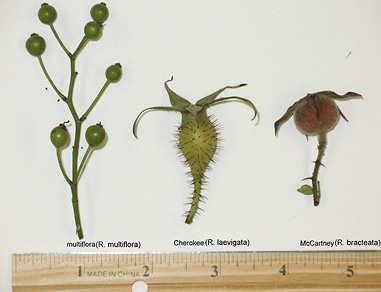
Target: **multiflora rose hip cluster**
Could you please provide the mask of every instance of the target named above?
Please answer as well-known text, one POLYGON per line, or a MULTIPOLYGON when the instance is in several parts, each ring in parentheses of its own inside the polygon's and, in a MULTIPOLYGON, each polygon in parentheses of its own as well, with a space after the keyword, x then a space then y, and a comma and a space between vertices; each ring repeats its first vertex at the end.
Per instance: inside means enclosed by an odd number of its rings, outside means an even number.
POLYGON ((80 116, 75 108, 73 95, 75 82, 78 73, 76 70, 76 61, 79 54, 90 40, 95 41, 101 37, 103 29, 103 23, 109 18, 109 11, 105 3, 96 4, 91 8, 90 13, 92 20, 87 23, 84 27, 84 35, 76 49, 73 53, 68 50, 61 40, 53 25, 57 18, 57 12, 54 7, 44 2, 38 12, 38 16, 41 22, 49 26, 59 44, 66 54, 70 62, 70 80, 68 88, 68 93, 65 95, 55 84, 48 73, 42 58, 42 56, 46 49, 46 44, 45 39, 34 32, 26 42, 26 50, 33 56, 37 57, 41 67, 46 77, 53 88, 58 95, 67 105, 73 117, 75 128, 75 135, 72 150, 72 177, 68 175, 63 164, 61 156, 61 150, 70 144, 70 136, 66 125, 71 122, 67 121, 61 123, 51 131, 50 138, 52 143, 56 149, 59 166, 64 177, 71 189, 72 195, 72 203, 74 212, 76 231, 80 240, 83 238, 83 233, 79 210, 78 195, 78 183, 85 166, 93 150, 99 148, 105 140, 106 133, 101 123, 94 125, 88 127, 85 134, 86 141, 88 142, 88 147, 79 164, 79 149, 82 125, 108 86, 112 83, 116 83, 122 78, 122 68, 119 62, 108 67, 105 72, 106 81, 101 88, 98 94, 85 112, 80 116))

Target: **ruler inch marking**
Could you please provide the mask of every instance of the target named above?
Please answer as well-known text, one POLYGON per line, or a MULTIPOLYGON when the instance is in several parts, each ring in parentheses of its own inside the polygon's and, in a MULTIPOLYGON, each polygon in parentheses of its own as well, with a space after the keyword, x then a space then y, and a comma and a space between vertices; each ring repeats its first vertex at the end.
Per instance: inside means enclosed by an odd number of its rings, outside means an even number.
POLYGON ((52 254, 12 254, 12 276, 14 291, 99 291, 95 287, 102 287, 104 291, 126 291, 124 290, 108 290, 112 287, 127 287, 137 280, 144 280, 155 291, 174 291, 175 287, 183 287, 179 291, 189 291, 203 287, 220 287, 215 289, 204 288, 210 291, 222 290, 225 286, 236 291, 247 291, 248 287, 254 287, 257 292, 260 286, 265 290, 274 290, 288 287, 289 291, 300 289, 315 291, 311 287, 319 288, 328 291, 336 287, 339 292, 353 286, 362 291, 381 291, 381 250, 374 251, 354 251, 334 252, 329 251, 315 252, 213 252, 187 253, 137 253, 115 254, 109 253, 91 254, 52 254))

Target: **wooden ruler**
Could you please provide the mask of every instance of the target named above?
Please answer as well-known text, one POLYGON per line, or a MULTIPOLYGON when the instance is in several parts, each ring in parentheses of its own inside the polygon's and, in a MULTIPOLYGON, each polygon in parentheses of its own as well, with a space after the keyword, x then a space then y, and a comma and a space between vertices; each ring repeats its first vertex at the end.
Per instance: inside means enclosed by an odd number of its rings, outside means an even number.
POLYGON ((381 251, 306 252, 211 252, 189 253, 68 253, 12 254, 12 282, 14 292, 21 291, 132 291, 131 285, 136 281, 143 280, 148 284, 148 291, 302 291, 381 291, 381 251))

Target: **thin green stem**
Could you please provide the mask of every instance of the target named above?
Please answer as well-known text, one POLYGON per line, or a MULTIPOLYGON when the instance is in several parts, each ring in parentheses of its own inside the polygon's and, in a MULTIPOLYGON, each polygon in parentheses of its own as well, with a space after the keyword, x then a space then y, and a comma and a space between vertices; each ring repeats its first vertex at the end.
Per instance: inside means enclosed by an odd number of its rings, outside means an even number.
POLYGON ((87 42, 87 38, 83 38, 73 55, 69 55, 70 59, 70 73, 71 71, 69 87, 68 91, 67 104, 74 119, 75 123, 75 136, 72 154, 72 181, 70 185, 72 193, 72 200, 74 215, 75 217, 76 229, 79 239, 83 239, 83 233, 80 218, 79 206, 78 199, 78 179, 79 175, 78 162, 80 139, 81 132, 82 122, 79 118, 73 103, 73 98, 74 86, 77 74, 75 67, 76 58, 81 50, 87 42))
POLYGON ((46 77, 51 85, 55 91, 63 101, 66 101, 67 99, 67 97, 58 90, 60 89, 58 89, 48 73, 45 66, 41 56, 38 56, 38 59, 41 67, 46 77))
POLYGON ((90 153, 93 148, 90 146, 89 145, 85 153, 83 158, 82 159, 80 166, 79 166, 77 174, 78 174, 77 183, 79 179, 83 170, 84 166, 86 163, 90 153))
POLYGON ((70 183, 72 194, 72 202, 75 220, 76 229, 76 233, 78 234, 79 239, 83 239, 83 232, 80 217, 79 207, 78 194, 78 184, 76 183, 72 183, 71 185, 70 183))
POLYGON ((71 56, 71 54, 65 46, 61 40, 53 25, 54 24, 51 24, 49 25, 55 37, 62 48, 69 57, 71 56))
POLYGON ((78 169, 78 164, 79 148, 80 138, 82 122, 78 120, 75 124, 75 136, 73 148, 72 165, 72 173, 73 183, 77 184, 79 174, 78 169))
POLYGON ((75 67, 75 60, 76 59, 72 58, 70 60, 70 71, 71 71, 69 87, 68 92, 68 101, 72 101, 74 88, 75 80, 78 73, 76 72, 75 67))
POLYGON ((70 60, 71 74, 69 86, 68 93, 67 103, 70 110, 76 123, 79 122, 79 117, 77 113, 73 104, 73 96, 75 80, 77 75, 77 73, 75 69, 75 58, 71 58, 70 60))
POLYGON ((80 120, 83 121, 85 120, 91 111, 99 100, 100 98, 103 94, 109 85, 111 83, 107 80, 94 100, 87 110, 82 116, 80 120))
POLYGON ((71 184, 71 181, 67 175, 65 170, 64 167, 62 160, 61 154, 61 150, 58 146, 56 149, 58 162, 59 164, 59 166, 64 177, 66 181, 70 184, 71 184))
POLYGON ((82 49, 86 44, 88 42, 88 38, 85 36, 84 36, 81 41, 77 48, 73 54, 72 57, 72 58, 74 61, 82 49))
POLYGON ((320 202, 321 193, 320 192, 320 183, 318 180, 318 175, 320 167, 322 164, 321 162, 324 155, 327 144, 327 132, 323 132, 318 135, 318 154, 317 158, 315 162, 315 165, 312 177, 313 196, 314 202, 314 206, 318 206, 320 202))

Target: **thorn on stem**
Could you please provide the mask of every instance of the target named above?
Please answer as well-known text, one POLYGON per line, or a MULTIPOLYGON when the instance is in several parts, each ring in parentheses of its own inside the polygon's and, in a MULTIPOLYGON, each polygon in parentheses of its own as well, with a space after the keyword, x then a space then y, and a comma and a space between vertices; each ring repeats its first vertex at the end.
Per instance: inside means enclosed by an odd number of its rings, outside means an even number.
POLYGON ((316 164, 318 164, 324 167, 327 167, 323 164, 322 164, 320 160, 315 160, 317 161, 312 161, 316 164))

